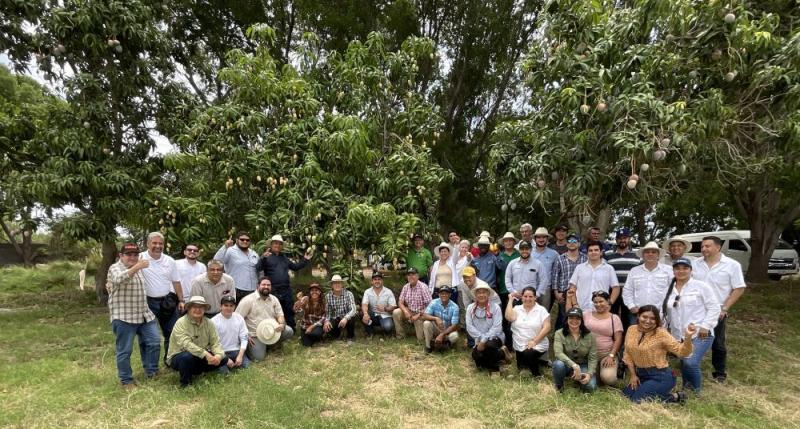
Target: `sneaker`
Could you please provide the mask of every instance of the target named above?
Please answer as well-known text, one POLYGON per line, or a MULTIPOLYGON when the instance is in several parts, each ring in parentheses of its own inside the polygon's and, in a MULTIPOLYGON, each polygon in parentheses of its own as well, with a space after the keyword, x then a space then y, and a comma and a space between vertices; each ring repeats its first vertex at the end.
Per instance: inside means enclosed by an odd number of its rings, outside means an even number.
POLYGON ((672 395, 673 397, 673 401, 678 404, 683 405, 684 405, 687 399, 687 394, 683 391, 678 391, 672 395))

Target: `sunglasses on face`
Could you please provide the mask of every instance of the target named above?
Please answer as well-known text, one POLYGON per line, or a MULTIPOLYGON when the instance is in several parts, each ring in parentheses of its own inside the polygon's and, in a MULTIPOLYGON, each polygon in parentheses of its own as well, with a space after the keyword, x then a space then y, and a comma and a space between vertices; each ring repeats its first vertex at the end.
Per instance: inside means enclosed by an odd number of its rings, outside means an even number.
POLYGON ((576 239, 568 239, 567 242, 570 243, 576 243, 579 241, 576 239))
POLYGON ((239 241, 245 242, 249 242, 252 241, 248 238, 239 238, 239 241))
POLYGON ((199 249, 189 249, 187 248, 186 250, 187 252, 191 252, 195 253, 199 251, 199 249))

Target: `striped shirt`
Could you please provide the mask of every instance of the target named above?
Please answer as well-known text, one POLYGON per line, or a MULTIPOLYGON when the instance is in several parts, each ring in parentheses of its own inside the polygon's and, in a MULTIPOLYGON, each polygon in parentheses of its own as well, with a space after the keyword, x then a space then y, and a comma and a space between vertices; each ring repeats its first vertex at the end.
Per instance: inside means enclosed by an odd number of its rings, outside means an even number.
POLYGON ((408 283, 403 287, 398 300, 405 305, 412 313, 423 313, 432 299, 432 293, 426 284, 420 281, 417 281, 416 285, 412 286, 408 283))
POLYGON ((630 251, 621 254, 615 250, 610 250, 604 253, 604 259, 613 267, 620 285, 624 285, 627 279, 628 274, 632 268, 641 264, 642 262, 636 254, 630 251))
POLYGON ((553 289, 562 292, 566 292, 569 286, 569 281, 576 267, 580 264, 587 262, 588 258, 585 254, 579 252, 576 260, 574 261, 568 257, 566 253, 560 256, 554 263, 551 275, 552 278, 551 283, 553 289))
POLYGON ((108 277, 110 285, 108 305, 110 313, 110 320, 120 320, 124 322, 136 324, 149 322, 155 319, 155 316, 149 308, 147 304, 145 292, 144 278, 140 269, 132 278, 128 274, 128 268, 120 261, 110 267, 108 273, 108 277))
POLYGON ((356 315, 356 308, 353 294, 348 290, 343 290, 341 295, 337 295, 332 291, 328 292, 326 299, 327 316, 330 320, 335 319, 345 318, 349 320, 356 315))

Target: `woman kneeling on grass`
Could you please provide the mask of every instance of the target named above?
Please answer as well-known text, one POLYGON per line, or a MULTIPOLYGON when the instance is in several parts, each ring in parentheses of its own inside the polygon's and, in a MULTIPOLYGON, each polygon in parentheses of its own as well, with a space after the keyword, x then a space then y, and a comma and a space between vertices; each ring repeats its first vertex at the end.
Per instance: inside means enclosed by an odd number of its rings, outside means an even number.
MULTIPOLYGON (((691 354, 693 348, 692 341, 678 342, 664 328, 660 327, 661 321, 658 309, 652 305, 645 305, 640 308, 638 314, 638 324, 629 327, 625 340, 624 361, 631 375, 629 385, 622 391, 626 396, 636 403, 646 400, 660 400, 666 402, 684 402, 685 396, 684 392, 670 393, 676 384, 676 380, 667 361, 667 354, 671 353, 679 357, 685 357, 691 354)), ((684 336, 690 339, 697 331, 693 324, 688 324, 684 336)))
POLYGON ((579 383, 584 392, 593 392, 596 388, 596 382, 595 371, 597 367, 597 349, 595 337, 586 327, 583 320, 583 311, 576 306, 566 312, 567 320, 563 329, 556 331, 554 338, 554 354, 556 359, 553 363, 552 371, 555 387, 559 392, 563 391, 564 381, 567 376, 579 383))
POLYGON ((597 370, 601 382, 612 387, 617 383, 617 371, 618 367, 617 356, 623 341, 623 327, 619 316, 610 312, 610 295, 604 291, 597 291, 592 294, 592 301, 595 308, 595 312, 585 312, 583 317, 585 325, 595 336, 599 366, 597 370))
POLYGON ((492 289, 487 285, 481 282, 473 290, 475 301, 466 308, 466 324, 468 334, 474 339, 475 343, 472 353, 472 357, 478 369, 486 369, 490 372, 497 372, 504 357, 510 361, 510 354, 503 344, 505 339, 502 327, 502 313, 499 305, 488 300, 492 289))
POLYGON ((511 329, 518 370, 528 368, 536 378, 541 375, 539 370, 540 358, 549 350, 549 341, 547 337, 550 330, 550 316, 548 311, 536 302, 536 290, 531 287, 525 287, 522 291, 522 305, 513 306, 513 300, 509 300, 505 312, 505 317, 511 324, 511 329))
POLYGON ((309 296, 302 296, 302 293, 298 293, 298 300, 294 305, 295 312, 302 317, 300 322, 301 334, 301 342, 303 346, 309 347, 322 340, 324 333, 323 326, 326 320, 326 303, 319 283, 313 283, 309 285, 309 296))

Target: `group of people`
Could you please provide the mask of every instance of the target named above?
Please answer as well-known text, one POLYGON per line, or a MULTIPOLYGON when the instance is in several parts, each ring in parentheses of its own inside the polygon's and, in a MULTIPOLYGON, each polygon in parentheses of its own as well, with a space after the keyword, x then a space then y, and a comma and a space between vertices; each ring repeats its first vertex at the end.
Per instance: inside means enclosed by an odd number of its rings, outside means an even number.
POLYGON ((427 353, 455 348, 462 333, 476 367, 493 373, 515 360, 518 369, 540 376, 542 366, 551 365, 554 385, 560 391, 571 378, 585 391, 594 391, 599 383, 616 386, 627 369, 629 380, 622 392, 636 403, 643 400, 682 401, 687 390, 698 392, 702 386, 700 362, 710 347, 712 351, 713 378, 720 383, 726 379, 725 324, 728 312, 742 294, 745 286, 740 264, 720 253, 722 241, 713 235, 702 240, 702 259, 686 257, 689 243, 677 236, 660 246, 652 241, 634 253, 630 246, 630 230, 619 229, 613 248, 600 241, 600 229, 592 229, 584 243, 563 224, 556 227, 553 238, 544 227, 521 226, 521 241, 508 231, 495 246, 489 232, 482 232, 473 246, 454 232, 431 253, 417 235, 406 259, 406 282, 397 299, 377 270, 372 274, 371 287, 364 292, 360 307, 339 274, 331 277, 327 294, 319 283, 310 284, 307 295, 292 293, 288 271, 302 269, 313 254, 309 253, 295 263, 282 254, 282 237, 273 236, 263 256, 249 248, 250 238, 244 231, 221 247, 204 272, 196 258, 198 246, 186 245, 185 260, 175 261, 163 253, 163 235, 151 232, 143 255, 133 242, 122 246, 119 262, 109 269, 109 304, 114 332, 117 338, 117 363, 121 384, 129 387, 133 382, 130 360, 133 338, 138 333, 146 377, 157 374, 160 352, 158 325, 163 333, 167 365, 179 372, 182 386, 190 384, 193 376, 208 371, 228 371, 262 359, 299 329, 301 345, 310 347, 328 337, 341 338, 351 345, 359 319, 368 337, 380 332, 403 339, 410 324, 427 353), (667 355, 679 357, 684 390, 672 393, 676 383, 667 355), (557 305, 556 315, 551 322, 551 306, 557 305), (550 342, 551 325, 556 330, 550 342))

